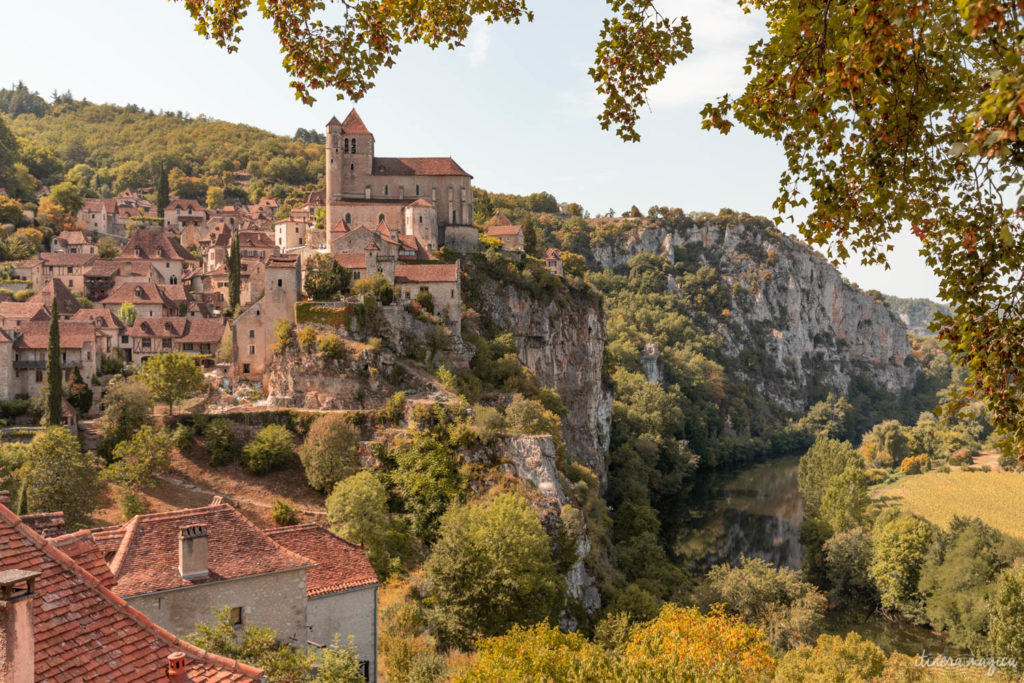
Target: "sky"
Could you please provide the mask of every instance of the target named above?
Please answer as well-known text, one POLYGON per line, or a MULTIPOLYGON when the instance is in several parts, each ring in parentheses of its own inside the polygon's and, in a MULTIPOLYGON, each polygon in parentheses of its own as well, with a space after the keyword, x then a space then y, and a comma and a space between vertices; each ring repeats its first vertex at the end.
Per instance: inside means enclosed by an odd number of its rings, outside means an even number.
MULTIPOLYGON (((666 16, 689 15, 693 27, 694 53, 649 94, 650 106, 642 113, 640 143, 624 143, 596 123, 600 101, 587 74, 606 5, 598 0, 531 0, 535 22, 518 26, 474 25, 463 49, 453 51, 408 47, 356 108, 376 138, 376 152, 382 156, 451 156, 474 177, 474 185, 488 190, 520 194, 549 191, 561 201, 578 202, 594 214, 660 205, 713 213, 724 207, 770 217, 784 158, 781 147, 737 127, 728 136, 701 130, 699 112, 704 103, 743 88, 746 49, 764 30, 756 15, 744 15, 733 0, 662 0, 658 5, 666 16)), ((322 129, 332 114, 344 118, 353 103, 337 100, 333 91, 321 91, 312 108, 295 101, 271 26, 258 16, 247 18, 240 51, 231 54, 197 35, 183 3, 164 0, 50 0, 32 3, 0 0, 5 25, 23 28, 5 33, 4 55, 0 59, 0 86, 20 80, 46 96, 56 90, 96 102, 133 103, 148 109, 179 111, 253 125, 290 137, 298 127, 322 129)), ((936 297, 937 281, 918 253, 915 238, 908 234, 897 239, 890 270, 860 266, 854 258, 840 270, 860 286, 901 296, 936 297)))

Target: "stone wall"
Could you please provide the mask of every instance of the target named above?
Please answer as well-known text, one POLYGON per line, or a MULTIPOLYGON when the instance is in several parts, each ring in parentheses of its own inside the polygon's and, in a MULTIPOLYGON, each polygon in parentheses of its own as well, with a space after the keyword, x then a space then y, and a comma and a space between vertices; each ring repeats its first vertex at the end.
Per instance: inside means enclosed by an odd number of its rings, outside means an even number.
POLYGON ((377 586, 370 586, 337 593, 310 597, 306 607, 306 617, 309 641, 330 646, 335 634, 339 634, 341 646, 347 645, 347 636, 352 635, 359 659, 370 663, 370 681, 376 680, 377 640, 376 636, 377 586))

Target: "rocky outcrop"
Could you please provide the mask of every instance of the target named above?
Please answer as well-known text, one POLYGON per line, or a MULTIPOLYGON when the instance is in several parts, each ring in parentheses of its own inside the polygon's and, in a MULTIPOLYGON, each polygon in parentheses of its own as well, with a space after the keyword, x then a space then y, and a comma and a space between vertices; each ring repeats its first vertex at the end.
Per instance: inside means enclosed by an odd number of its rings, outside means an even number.
POLYGON ((610 436, 612 393, 602 374, 602 365, 606 335, 604 311, 598 296, 583 286, 572 288, 564 285, 550 297, 535 295, 519 283, 489 276, 482 267, 467 259, 467 281, 473 285, 466 302, 499 329, 514 335, 521 363, 534 372, 540 383, 557 390, 566 408, 563 424, 563 435, 569 455, 589 468, 605 483, 607 474, 607 452, 610 436))
POLYGON ((863 378, 879 389, 896 393, 913 386, 920 369, 912 357, 904 324, 884 306, 846 281, 827 260, 799 241, 780 233, 764 219, 731 216, 706 218, 671 228, 638 225, 609 245, 592 250, 593 266, 622 271, 633 256, 642 253, 660 254, 692 271, 704 265, 716 268, 729 291, 728 311, 715 330, 724 340, 723 356, 733 360, 732 372, 773 403, 793 413, 800 413, 824 390, 846 396, 855 378, 863 378))

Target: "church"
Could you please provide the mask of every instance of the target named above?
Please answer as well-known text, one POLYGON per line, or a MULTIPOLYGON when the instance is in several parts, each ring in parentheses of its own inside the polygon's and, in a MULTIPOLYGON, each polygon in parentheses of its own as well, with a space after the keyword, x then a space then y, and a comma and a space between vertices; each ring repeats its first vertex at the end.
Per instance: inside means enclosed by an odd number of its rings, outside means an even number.
POLYGON ((375 139, 354 108, 342 123, 335 116, 328 122, 326 130, 326 190, 325 194, 327 243, 332 254, 343 250, 334 248, 335 241, 346 233, 361 226, 371 228, 386 224, 391 232, 416 238, 428 252, 437 251, 443 244, 459 250, 476 249, 478 232, 473 224, 472 177, 450 157, 375 157, 375 139))

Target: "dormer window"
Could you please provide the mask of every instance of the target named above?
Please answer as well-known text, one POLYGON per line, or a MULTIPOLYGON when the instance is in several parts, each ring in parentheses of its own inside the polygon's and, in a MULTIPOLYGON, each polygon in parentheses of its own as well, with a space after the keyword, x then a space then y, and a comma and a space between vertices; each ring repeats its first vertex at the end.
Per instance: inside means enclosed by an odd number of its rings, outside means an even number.
POLYGON ((137 247, 134 249, 136 257, 137 256, 141 256, 142 255, 142 251, 141 248, 137 247))
POLYGON ((135 294, 138 298, 143 296, 143 289, 140 285, 135 288, 135 294))

